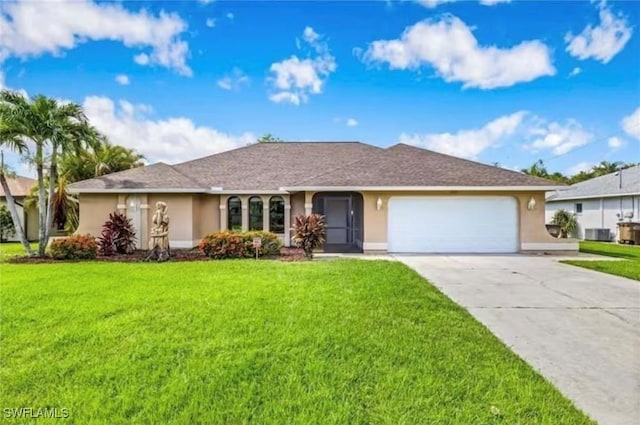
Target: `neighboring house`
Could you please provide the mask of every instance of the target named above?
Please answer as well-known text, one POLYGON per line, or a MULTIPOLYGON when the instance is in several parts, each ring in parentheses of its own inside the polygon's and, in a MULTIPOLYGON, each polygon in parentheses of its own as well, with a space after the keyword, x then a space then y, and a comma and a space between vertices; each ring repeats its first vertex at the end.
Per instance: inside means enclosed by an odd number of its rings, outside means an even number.
POLYGON ((287 247, 291 244, 291 230, 295 215, 317 213, 325 215, 328 228, 324 251, 329 252, 491 252, 550 251, 577 250, 577 242, 552 238, 545 229, 544 200, 546 191, 559 188, 558 184, 543 179, 402 144, 384 149, 357 142, 285 142, 256 144, 174 165, 158 163, 71 184, 68 189, 80 195, 80 225, 77 232, 99 235, 101 226, 111 211, 121 211, 131 218, 139 237, 139 248, 147 248, 151 218, 157 201, 166 201, 170 217, 170 242, 172 247, 191 248, 207 233, 227 229, 265 229, 279 234, 287 247))
POLYGON ((609 229, 609 240, 614 240, 617 233, 617 222, 622 221, 629 221, 640 222, 640 166, 636 165, 626 169, 578 183, 564 189, 547 193, 546 202, 546 222, 550 222, 555 211, 562 209, 576 214, 577 220, 579 224, 577 237, 585 240, 585 229, 609 229))
MULTIPOLYGON (((38 215, 37 208, 32 207, 25 210, 24 205, 25 199, 29 196, 31 187, 36 184, 36 180, 27 177, 19 176, 12 178, 7 178, 7 182, 11 193, 14 198, 23 228, 29 240, 33 241, 38 239, 38 215)), ((0 204, 7 205, 5 193, 1 185, 0 187, 0 204)), ((10 241, 18 241, 17 234, 7 239, 10 241)))

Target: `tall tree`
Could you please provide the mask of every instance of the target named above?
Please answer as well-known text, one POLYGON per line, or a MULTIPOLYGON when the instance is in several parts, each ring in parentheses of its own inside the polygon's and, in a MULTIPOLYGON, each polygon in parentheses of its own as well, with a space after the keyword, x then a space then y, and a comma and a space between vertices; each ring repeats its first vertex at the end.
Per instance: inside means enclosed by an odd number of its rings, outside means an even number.
POLYGON ((74 151, 79 152, 84 145, 95 145, 99 133, 89 125, 86 117, 81 107, 74 103, 61 104, 54 99, 39 95, 30 99, 18 93, 4 90, 0 93, 0 118, 4 123, 3 127, 10 136, 17 137, 32 142, 34 146, 32 158, 35 164, 38 184, 39 236, 38 255, 43 256, 48 242, 50 229, 53 219, 52 211, 55 188, 57 180, 57 168, 59 156, 64 152, 74 151), (44 170, 48 159, 49 178, 48 197, 45 182, 44 170), (44 156, 48 149, 49 157, 44 156))
POLYGON ((273 135, 269 133, 267 133, 259 138, 256 143, 276 143, 283 142, 283 140, 278 137, 273 135))
POLYGON ((544 178, 548 178, 549 174, 544 163, 542 159, 539 159, 533 164, 528 168, 520 170, 526 174, 533 176, 544 178))
POLYGON ((539 159, 533 164, 528 168, 520 170, 524 173, 529 175, 547 179, 558 182, 563 183, 567 183, 568 181, 567 177, 560 173, 559 172, 549 173, 542 159, 539 159))
POLYGON ((88 149, 84 149, 78 154, 63 155, 60 165, 60 173, 65 174, 68 182, 70 183, 138 167, 144 165, 143 161, 144 157, 133 149, 129 149, 122 146, 111 144, 106 138, 100 137, 100 143, 93 147, 88 149))

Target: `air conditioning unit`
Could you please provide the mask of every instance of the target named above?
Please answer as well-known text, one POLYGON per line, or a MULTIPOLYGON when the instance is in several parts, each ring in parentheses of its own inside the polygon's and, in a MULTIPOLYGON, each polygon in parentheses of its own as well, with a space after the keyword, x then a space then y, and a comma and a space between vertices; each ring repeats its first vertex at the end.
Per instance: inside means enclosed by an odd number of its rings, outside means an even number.
POLYGON ((585 240, 600 241, 611 241, 610 234, 610 229, 606 228, 586 228, 585 231, 585 240))

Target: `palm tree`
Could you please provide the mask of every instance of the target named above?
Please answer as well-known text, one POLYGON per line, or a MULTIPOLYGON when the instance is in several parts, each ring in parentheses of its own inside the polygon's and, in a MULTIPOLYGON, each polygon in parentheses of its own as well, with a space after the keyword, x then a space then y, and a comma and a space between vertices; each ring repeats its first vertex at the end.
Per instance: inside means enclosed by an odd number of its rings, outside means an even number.
POLYGON ((67 174, 67 179, 70 183, 104 175, 111 173, 138 167, 144 165, 142 161, 144 157, 133 149, 129 149, 118 145, 112 145, 106 138, 101 137, 100 143, 91 149, 84 149, 79 154, 65 155, 62 159, 60 165, 61 173, 67 174))
POLYGON ((592 168, 592 173, 593 177, 596 177, 604 175, 613 173, 617 171, 622 168, 626 168, 628 165, 621 161, 610 162, 606 161, 602 161, 598 164, 592 168))
MULTIPOLYGON (((66 174, 60 174, 55 185, 53 196, 50 202, 47 196, 47 204, 51 205, 52 226, 59 230, 64 230, 71 233, 78 227, 79 221, 79 202, 77 198, 69 192, 67 187, 68 181, 66 174)), ((37 206, 38 200, 38 185, 36 184, 31 188, 29 196, 25 200, 24 204, 25 208, 31 208, 37 206)), ((45 183, 48 187, 50 180, 49 176, 45 176, 45 183)))
POLYGON ((266 134, 257 139, 257 143, 278 143, 282 142, 282 139, 269 133, 266 134))
MULTIPOLYGON (((7 204, 14 226, 14 230, 28 255, 32 256, 34 255, 19 217, 14 197, 11 193, 6 176, 12 177, 12 174, 4 164, 4 153, 0 150, 0 185, 1 185, 5 195, 7 204)), ((11 138, 5 139, 3 135, 2 123, 0 120, 0 146, 6 146, 20 154, 24 154, 27 148, 25 143, 20 138, 11 138)))
POLYGON ((542 159, 541 158, 528 168, 520 170, 522 172, 529 175, 544 178, 548 178, 549 174, 546 168, 542 159))
POLYGON ((559 172, 549 173, 542 159, 540 159, 531 166, 529 168, 523 169, 520 171, 526 174, 562 183, 567 183, 568 181, 566 176, 559 172))
POLYGON ((54 99, 39 95, 30 99, 12 91, 4 90, 0 92, 0 120, 4 121, 3 130, 6 134, 4 138, 18 138, 32 142, 36 148, 32 158, 35 164, 38 183, 39 237, 38 255, 44 256, 50 229, 53 219, 52 213, 55 188, 57 180, 57 167, 58 157, 64 152, 74 151, 79 152, 84 145, 95 145, 99 133, 89 125, 81 107, 74 103, 61 104, 54 99), (49 150, 49 179, 48 198, 45 186, 45 152, 49 150))

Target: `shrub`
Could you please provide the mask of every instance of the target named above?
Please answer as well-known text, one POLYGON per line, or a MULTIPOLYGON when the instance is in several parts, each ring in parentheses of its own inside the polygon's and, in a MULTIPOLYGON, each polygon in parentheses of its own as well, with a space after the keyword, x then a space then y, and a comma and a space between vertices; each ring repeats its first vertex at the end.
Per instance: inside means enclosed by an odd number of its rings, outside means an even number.
POLYGON ((15 227, 10 213, 8 209, 5 205, 0 205, 0 242, 5 242, 7 239, 15 234, 15 227))
POLYGON ((313 250, 319 247, 325 242, 326 234, 326 225, 324 220, 324 216, 317 214, 312 214, 308 216, 300 215, 295 217, 294 233, 293 240, 296 245, 304 250, 305 256, 311 260, 313 257, 313 250))
POLYGON ((57 260, 72 259, 95 259, 97 255, 98 247, 96 240, 93 236, 86 234, 88 235, 74 235, 69 237, 52 240, 49 249, 51 257, 57 260))
POLYGON ((560 231, 560 235, 562 238, 566 238, 571 235, 577 230, 578 224, 575 214, 573 214, 565 210, 561 209, 555 212, 551 220, 551 224, 559 226, 560 231))
POLYGON ((282 248, 282 243, 279 237, 273 233, 261 231, 239 232, 226 230, 207 235, 201 240, 198 247, 207 256, 214 259, 250 258, 256 256, 256 251, 253 245, 253 238, 261 237, 262 245, 257 253, 261 256, 277 256, 282 248))
POLYGON ((135 249, 136 235, 131 220, 127 218, 124 214, 118 212, 114 212, 109 215, 109 219, 103 224, 101 234, 97 241, 102 255, 109 256, 117 254, 131 254, 135 249))

